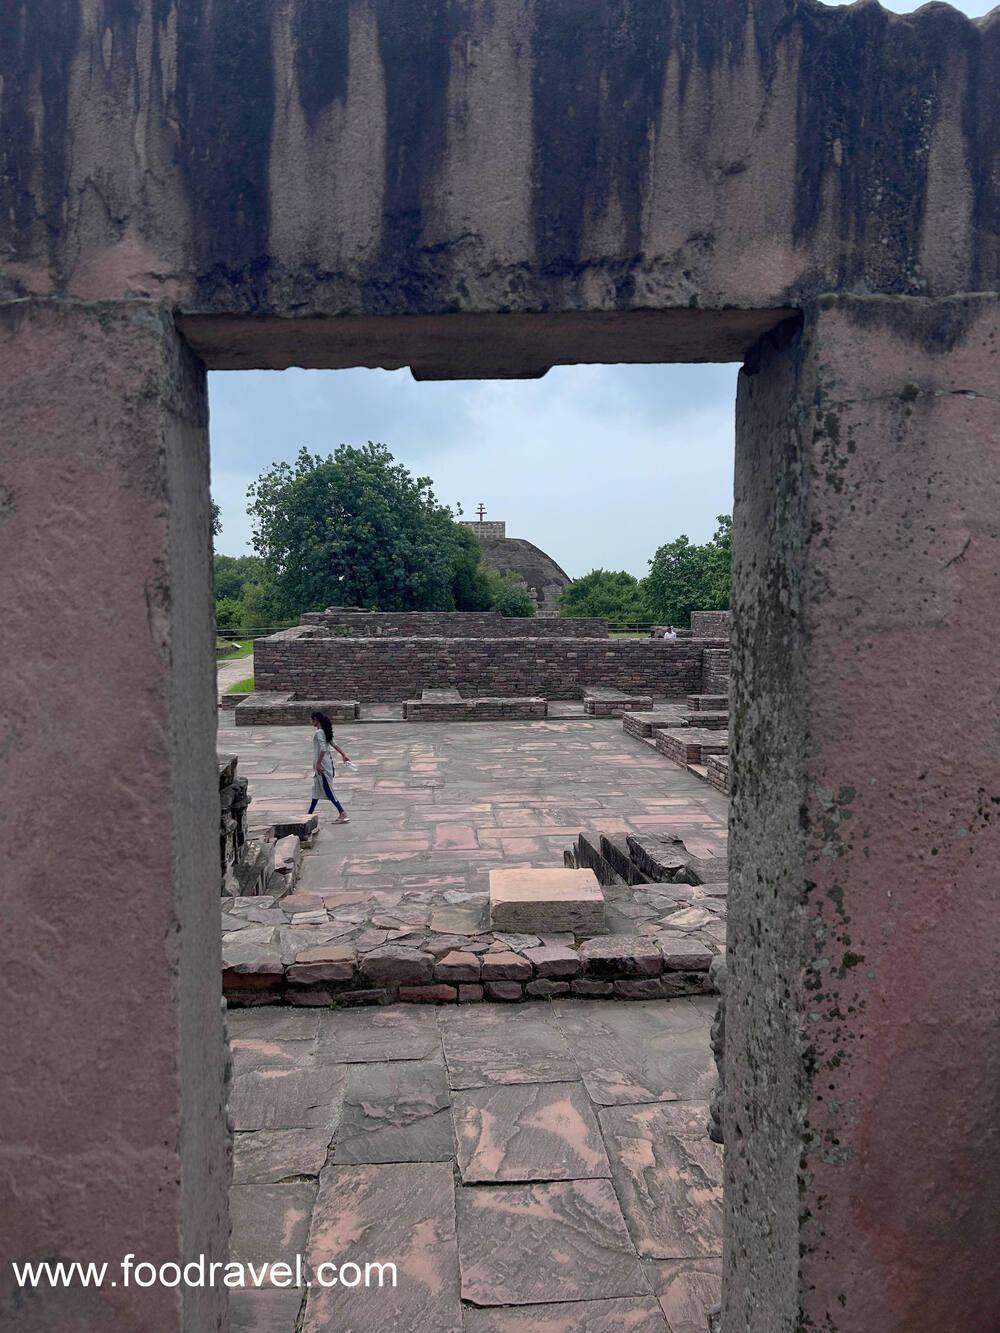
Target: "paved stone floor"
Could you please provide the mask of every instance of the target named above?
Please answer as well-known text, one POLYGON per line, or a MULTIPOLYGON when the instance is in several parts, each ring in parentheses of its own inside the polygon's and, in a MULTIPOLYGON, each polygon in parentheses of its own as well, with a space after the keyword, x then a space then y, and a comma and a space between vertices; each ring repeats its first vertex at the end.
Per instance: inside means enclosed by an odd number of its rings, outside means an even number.
POLYGON ((229 1109, 235 1133, 232 1256, 246 1262, 333 1263, 395 1263, 396 1288, 334 1287, 234 1293, 233 1328, 262 1333, 452 1333, 705 1333, 707 1310, 719 1300, 721 1158, 705 1131, 708 1097, 715 1076, 707 1038, 715 1001, 695 997, 664 1002, 562 1000, 515 1008, 492 1005, 438 1009, 407 1006, 339 1011, 247 1008, 229 1013, 234 1070, 229 1109))
MULTIPOLYGON (((562 721, 493 723, 359 723, 335 728, 335 739, 358 764, 359 772, 338 771, 334 789, 349 811, 351 823, 335 827, 329 802, 320 804, 321 834, 305 859, 299 889, 354 892, 431 886, 451 891, 450 898, 487 894, 489 869, 499 866, 561 866, 563 852, 581 831, 595 834, 676 830, 694 856, 724 854, 728 802, 723 795, 623 731, 620 719, 578 719, 562 721)), ((265 823, 268 815, 293 816, 307 809, 311 786, 311 727, 235 728, 229 714, 219 732, 219 749, 239 754, 239 773, 250 780, 250 824, 265 823)))
MULTIPOLYGON (((715 1075, 708 1042, 715 999, 693 997, 651 1003, 566 999, 523 1006, 383 1007, 341 1010, 254 1008, 229 1011, 234 1068, 229 1109, 234 1128, 233 1255, 242 1260, 279 1262, 301 1252, 308 1263, 395 1262, 396 1290, 329 1288, 235 1293, 234 1328, 262 1333, 555 1333, 560 1330, 594 1333, 704 1333, 706 1310, 718 1300, 721 1176, 719 1150, 706 1138, 707 1100, 715 1075)), ((338 728, 335 736, 360 767, 335 784, 352 822, 335 828, 327 806, 318 840, 304 858, 300 889, 371 893, 427 890, 456 906, 485 894, 488 870, 499 865, 557 865, 577 834, 675 830, 697 856, 725 852, 726 799, 622 730, 618 719, 504 724, 360 724, 338 728)), ((223 727, 218 748, 237 752, 252 792, 251 823, 299 813, 309 801, 310 729, 223 727)))

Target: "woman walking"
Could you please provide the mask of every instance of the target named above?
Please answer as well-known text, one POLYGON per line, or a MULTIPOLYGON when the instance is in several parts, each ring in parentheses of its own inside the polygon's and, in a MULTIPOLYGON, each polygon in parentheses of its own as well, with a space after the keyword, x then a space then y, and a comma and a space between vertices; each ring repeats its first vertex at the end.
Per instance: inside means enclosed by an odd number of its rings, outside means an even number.
POLYGON ((311 714, 311 721, 315 728, 313 737, 314 773, 312 799, 309 809, 310 815, 314 812, 319 800, 325 797, 330 800, 339 812, 338 823, 349 822, 346 812, 336 797, 332 789, 334 770, 332 751, 336 750, 345 762, 351 762, 345 752, 334 742, 331 719, 324 713, 317 711, 311 714))

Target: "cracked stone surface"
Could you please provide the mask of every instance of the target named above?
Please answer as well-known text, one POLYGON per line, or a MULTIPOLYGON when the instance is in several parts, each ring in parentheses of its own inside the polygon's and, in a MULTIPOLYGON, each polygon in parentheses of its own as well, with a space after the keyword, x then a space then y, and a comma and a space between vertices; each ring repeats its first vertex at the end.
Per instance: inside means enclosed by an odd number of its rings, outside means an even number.
MULTIPOLYGON (((563 854, 582 834, 597 845, 603 833, 624 846, 626 837, 670 847, 667 838, 682 837, 685 849, 676 864, 695 858, 705 866, 725 865, 727 798, 624 731, 618 719, 551 720, 524 723, 438 724, 416 732, 407 726, 339 725, 336 736, 358 763, 358 773, 337 774, 335 787, 350 811, 350 824, 336 825, 323 805, 318 810, 320 830, 304 854, 294 893, 276 902, 271 897, 222 899, 221 921, 228 994, 243 989, 254 1004, 261 992, 280 986, 286 967, 294 1003, 327 1002, 351 984, 376 991, 435 982, 479 983, 470 963, 462 977, 438 973, 439 960, 449 953, 484 955, 490 949, 518 955, 522 966, 509 976, 490 975, 491 962, 481 979, 532 981, 522 965, 530 949, 576 945, 574 935, 554 928, 545 937, 523 930, 490 929, 488 897, 492 870, 515 876, 541 870, 563 876, 563 854), (305 992, 326 982, 330 993, 311 997, 305 992)), ((607 929, 652 951, 644 968, 627 965, 617 976, 648 976, 659 972, 658 937, 663 932, 669 944, 684 933, 690 942, 671 954, 677 969, 703 973, 725 943, 726 885, 620 884, 603 886, 607 929)), ((239 756, 239 772, 249 780, 250 823, 257 827, 301 815, 309 797, 310 729, 294 727, 220 728, 218 747, 239 756)), ((540 971, 541 980, 576 975, 570 958, 560 971, 540 971)))
POLYGON ((460 1333, 702 1333, 707 1312, 719 1299, 721 1165, 718 1149, 708 1141, 703 1071, 712 1069, 709 1032, 715 1002, 705 996, 664 1002, 561 998, 525 1009, 490 1005, 429 1009, 407 1006, 342 1010, 237 1009, 228 1014, 233 1060, 230 1112, 235 1121, 232 1254, 259 1262, 288 1261, 397 1264, 396 1289, 265 1289, 235 1295, 232 1326, 243 1333, 325 1333, 332 1328, 376 1333, 421 1328, 460 1333))

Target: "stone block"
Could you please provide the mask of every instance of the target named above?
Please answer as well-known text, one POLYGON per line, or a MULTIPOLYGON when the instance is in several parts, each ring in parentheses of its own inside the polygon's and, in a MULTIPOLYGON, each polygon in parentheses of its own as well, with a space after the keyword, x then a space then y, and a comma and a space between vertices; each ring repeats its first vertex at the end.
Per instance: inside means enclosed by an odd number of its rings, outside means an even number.
POLYGON ((663 956, 655 940, 642 936, 623 936, 611 935, 588 940, 580 946, 580 954, 586 977, 613 979, 636 977, 653 977, 659 975, 663 967, 663 956))
POLYGON ((626 840, 633 860, 640 870, 652 882, 668 882, 690 859, 680 838, 670 834, 652 834, 626 834, 626 840))
POLYGON ((521 981, 531 980, 533 973, 532 964, 527 958, 512 952, 488 953, 482 957, 481 976, 484 981, 502 980, 521 981))
POLYGON ((460 984, 458 987, 458 999, 460 1003, 466 1003, 482 1001, 484 994, 484 989, 482 985, 478 984, 460 984))
POLYGON ((572 949, 561 946, 543 946, 525 950, 524 957, 530 961, 538 978, 571 978, 579 974, 581 967, 580 956, 572 949))
POLYGON ((437 984, 410 986, 399 986, 398 991, 398 997, 401 1002, 420 1003, 457 1003, 458 995, 456 987, 439 983, 437 984))
POLYGON ((665 969, 669 971, 708 971, 715 955, 713 950, 704 942, 694 937, 680 933, 675 934, 662 933, 655 938, 663 955, 665 969))
POLYGON ((551 980, 546 978, 541 978, 528 983, 525 987, 525 994, 538 998, 549 998, 570 993, 570 983, 566 981, 551 980))
POLYGON ((523 998, 523 988, 521 983, 508 980, 498 980, 485 982, 485 994, 487 999, 498 1001, 511 1002, 518 1001, 523 998))
POLYGON ((360 970, 364 979, 374 986, 390 987, 424 985, 432 984, 434 961, 431 955, 405 946, 395 945, 385 945, 372 950, 361 959, 360 970))
POLYGON ((494 929, 540 933, 567 931, 577 934, 599 933, 605 927, 604 896, 596 877, 590 869, 499 869, 490 872, 490 912, 494 929))
POLYGON ((389 990, 381 987, 373 987, 339 993, 336 998, 338 1007, 358 1007, 370 1005, 389 1005, 392 1000, 392 995, 389 990))
POLYGON ((604 998, 613 994, 613 983, 590 978, 579 978, 571 981, 571 994, 594 998, 604 998))
POLYGON ((453 950, 437 961, 434 970, 435 980, 446 982, 478 982, 480 978, 480 961, 477 955, 463 951, 453 950))

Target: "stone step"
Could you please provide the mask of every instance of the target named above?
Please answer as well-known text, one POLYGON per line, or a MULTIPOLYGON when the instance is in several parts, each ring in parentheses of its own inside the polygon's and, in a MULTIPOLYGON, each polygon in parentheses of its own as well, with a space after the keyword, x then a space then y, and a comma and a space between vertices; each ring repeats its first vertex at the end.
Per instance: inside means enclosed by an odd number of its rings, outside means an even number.
POLYGON ((550 934, 565 932, 586 936, 602 933, 605 928, 605 903, 603 891, 593 871, 589 868, 573 869, 526 868, 522 869, 495 869, 490 872, 489 902, 492 929, 515 933, 550 934))
POLYGON ((632 885, 648 883, 648 879, 633 861, 627 839, 625 835, 608 835, 602 834, 600 838, 600 847, 603 858, 626 884, 632 885))
POLYGON ((578 866, 591 868, 601 884, 607 886, 623 885, 626 881, 619 875, 605 858, 600 849, 600 834, 595 837, 581 833, 576 840, 575 853, 578 866))
POLYGON ((684 716, 684 726, 708 729, 723 730, 727 729, 729 724, 729 715, 727 711, 693 711, 684 716))
POLYGON ((681 839, 669 834, 646 833, 642 834, 627 834, 626 839, 633 863, 651 882, 669 882, 678 871, 682 870, 689 858, 681 839))
POLYGON ((688 708, 695 711, 728 711, 728 694, 693 694, 687 696, 686 701, 688 708))

